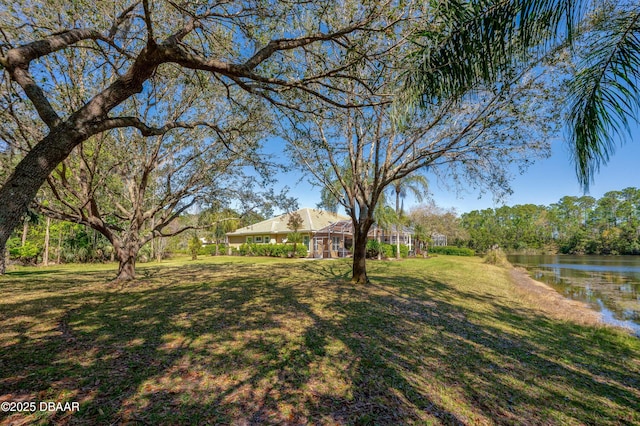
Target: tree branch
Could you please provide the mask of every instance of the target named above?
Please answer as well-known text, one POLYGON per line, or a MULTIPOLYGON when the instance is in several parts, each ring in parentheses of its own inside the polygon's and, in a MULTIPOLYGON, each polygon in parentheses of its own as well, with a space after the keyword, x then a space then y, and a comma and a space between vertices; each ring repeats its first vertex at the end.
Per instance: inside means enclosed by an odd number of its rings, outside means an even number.
POLYGON ((153 25, 151 15, 151 11, 149 7, 149 3, 148 0, 144 0, 142 1, 144 12, 144 19, 147 29, 147 47, 154 47, 156 44, 154 37, 153 30, 153 25))
POLYGON ((100 132, 117 128, 132 127, 138 129, 144 137, 163 135, 169 131, 177 128, 192 129, 199 126, 206 126, 218 132, 222 131, 219 127, 213 124, 201 121, 192 123, 178 122, 167 123, 160 127, 153 127, 146 124, 136 117, 113 117, 101 121, 94 125, 94 129, 100 132))

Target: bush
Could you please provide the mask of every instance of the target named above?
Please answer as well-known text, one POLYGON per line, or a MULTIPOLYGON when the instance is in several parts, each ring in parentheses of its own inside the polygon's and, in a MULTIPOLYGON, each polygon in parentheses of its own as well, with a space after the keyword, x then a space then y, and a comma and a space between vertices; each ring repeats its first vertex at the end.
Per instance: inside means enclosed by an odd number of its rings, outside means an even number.
MULTIPOLYGON (((376 240, 368 240, 367 245, 366 254, 367 258, 377 258, 379 253, 380 253, 383 258, 387 259, 396 257, 396 252, 397 246, 395 245, 385 243, 381 243, 376 240)), ((406 258, 409 254, 409 247, 406 245, 400 245, 400 253, 401 257, 406 258)))
POLYGON ((366 257, 369 258, 377 258, 379 253, 381 252, 381 243, 376 240, 369 240, 367 241, 366 250, 366 257))
POLYGON ((225 244, 207 244, 202 247, 198 252, 199 255, 209 255, 214 256, 216 253, 216 245, 218 248, 218 252, 221 256, 226 254, 226 249, 227 249, 225 244))
MULTIPOLYGON (((407 258, 409 255, 409 248, 407 245, 401 244, 400 247, 400 257, 403 258, 407 258)), ((396 251, 398 246, 394 245, 392 247, 392 255, 393 257, 397 257, 396 251)))
POLYGON ((474 250, 471 249, 452 246, 435 246, 429 248, 429 253, 434 254, 454 255, 459 256, 474 256, 475 254, 474 250))
POLYGON ((21 240, 17 238, 12 238, 7 241, 7 246, 9 253, 10 259, 17 260, 24 263, 36 263, 38 257, 42 250, 42 247, 31 242, 27 240, 24 246, 21 245, 21 240))
MULTIPOLYGON (((288 257, 293 250, 293 246, 290 244, 256 244, 254 243, 250 244, 246 243, 240 246, 238 253, 243 256, 257 256, 280 257, 288 257)), ((296 251, 297 257, 307 257, 307 250, 306 246, 302 244, 297 244, 296 251)))
POLYGON ((488 250, 484 258, 484 262, 490 264, 505 267, 510 267, 511 265, 507 259, 506 255, 502 249, 498 248, 488 250))
MULTIPOLYGON (((391 245, 392 244, 381 243, 376 240, 367 240, 366 257, 369 258, 376 259, 380 253, 382 258, 390 258, 395 256, 395 246, 391 245)), ((401 252, 402 254, 402 247, 401 252)))
POLYGON ((387 259, 390 258, 395 257, 395 246, 390 244, 385 243, 381 243, 381 250, 383 258, 387 259))

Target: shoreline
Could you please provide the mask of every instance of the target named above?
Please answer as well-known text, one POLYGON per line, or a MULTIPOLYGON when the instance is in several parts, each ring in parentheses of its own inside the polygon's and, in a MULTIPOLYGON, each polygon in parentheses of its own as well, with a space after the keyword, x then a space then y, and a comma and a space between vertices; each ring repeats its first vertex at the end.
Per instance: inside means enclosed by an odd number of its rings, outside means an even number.
POLYGON ((541 310, 556 318, 572 321, 582 325, 609 326, 625 330, 631 332, 633 331, 626 328, 616 327, 603 321, 601 314, 593 309, 586 303, 568 299, 546 284, 532 278, 528 273, 526 269, 519 267, 512 267, 509 272, 512 281, 522 297, 532 302, 541 310))

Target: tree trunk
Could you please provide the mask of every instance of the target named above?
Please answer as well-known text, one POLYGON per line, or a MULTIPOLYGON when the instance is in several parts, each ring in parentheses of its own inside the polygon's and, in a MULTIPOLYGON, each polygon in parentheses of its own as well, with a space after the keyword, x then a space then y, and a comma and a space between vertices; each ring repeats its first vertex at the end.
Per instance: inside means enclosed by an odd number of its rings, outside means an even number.
POLYGON ((366 254, 367 232, 363 232, 354 227, 354 249, 353 254, 352 277, 351 282, 355 284, 367 284, 369 281, 366 270, 366 254))
MULTIPOLYGON (((157 247, 156 254, 156 258, 157 262, 161 262, 163 257, 164 251, 164 240, 161 238, 157 238, 156 241, 157 247)), ((153 244, 153 239, 152 242, 153 244)))
POLYGON ((19 163, 10 177, 0 189, 0 241, 0 252, 4 252, 7 241, 27 210, 29 204, 34 199, 37 192, 56 165, 66 158, 75 146, 88 137, 84 129, 73 130, 66 126, 61 126, 53 130, 30 151, 19 163))
POLYGON ((130 281, 135 279, 135 257, 132 258, 128 258, 124 260, 125 261, 120 260, 118 274, 115 281, 130 281))
POLYGON ((56 264, 58 264, 58 266, 61 262, 61 254, 62 234, 62 226, 59 226, 58 240, 56 258, 56 264))
POLYGON ((115 281, 130 281, 135 279, 135 266, 137 254, 137 251, 135 251, 131 248, 123 250, 118 253, 119 267, 118 274, 115 281))
POLYGON ((130 281, 135 279, 135 269, 137 256, 141 246, 140 242, 134 238, 129 239, 127 237, 123 240, 117 237, 112 234, 110 238, 114 239, 111 242, 114 248, 114 251, 118 260, 119 264, 118 274, 115 280, 118 281, 130 281))
POLYGON ((50 226, 51 220, 48 216, 46 222, 45 239, 44 243, 43 264, 44 266, 48 266, 49 256, 50 230, 50 226))
POLYGON ((397 219, 396 226, 396 259, 400 259, 401 258, 400 253, 400 208, 399 204, 400 198, 400 193, 396 187, 396 221, 397 219))
MULTIPOLYGON (((160 238, 153 238, 150 242, 150 259, 155 259, 158 248, 158 246, 157 242, 160 238)), ((156 225, 156 217, 152 215, 151 220, 150 227, 152 231, 151 230, 153 236, 154 232, 156 225)))
POLYGON ((21 247, 25 247, 28 231, 29 225, 29 221, 28 217, 26 217, 23 223, 23 228, 21 240, 21 247))

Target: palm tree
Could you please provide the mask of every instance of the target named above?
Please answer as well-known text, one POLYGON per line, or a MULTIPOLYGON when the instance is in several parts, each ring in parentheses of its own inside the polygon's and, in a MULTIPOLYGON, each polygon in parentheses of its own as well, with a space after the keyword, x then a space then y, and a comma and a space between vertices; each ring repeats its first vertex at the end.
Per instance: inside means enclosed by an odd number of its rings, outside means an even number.
MULTIPOLYGON (((431 238, 428 236, 427 231, 423 225, 419 223, 414 223, 414 233, 415 241, 416 255, 422 254, 421 252, 423 243, 427 243, 427 245, 431 238)), ((428 256, 428 245, 425 254, 428 256)))
POLYGON ((628 133, 630 121, 637 121, 640 108, 640 4, 636 1, 621 0, 610 2, 598 2, 587 0, 509 0, 475 1, 439 1, 429 27, 416 35, 417 49, 408 57, 413 62, 404 78, 404 107, 410 110, 418 105, 423 107, 468 95, 480 83, 497 81, 518 62, 529 62, 565 43, 574 44, 577 34, 583 34, 577 46, 586 53, 578 57, 578 70, 571 85, 569 119, 570 141, 573 148, 578 180, 586 190, 600 164, 606 164, 615 147, 615 137, 628 133), (583 12, 589 8, 596 11, 586 17, 583 12))
POLYGON ((292 232, 287 235, 287 242, 293 243, 293 251, 291 257, 296 259, 297 255, 297 244, 302 243, 302 237, 299 231, 303 226, 304 224, 303 218, 301 216, 298 212, 289 212, 287 226, 292 232))
POLYGON ((411 62, 404 76, 404 105, 410 108, 420 105, 424 107, 447 100, 454 100, 468 95, 484 83, 498 81, 517 64, 534 60, 560 44, 574 39, 576 28, 582 17, 582 11, 589 0, 475 0, 467 1, 456 0, 433 3, 428 26, 414 36, 417 48, 407 57, 411 62))
POLYGON ((618 2, 615 6, 600 12, 591 17, 588 23, 591 27, 584 43, 586 52, 580 60, 577 73, 571 85, 570 138, 578 179, 583 188, 588 188, 601 164, 606 164, 615 147, 615 136, 625 136, 629 131, 629 121, 638 121, 638 114, 640 110, 640 4, 618 2))
POLYGON ((403 200, 410 191, 416 198, 418 202, 422 202, 427 193, 428 187, 427 179, 422 175, 416 174, 407 176, 394 182, 391 187, 395 195, 396 230, 396 258, 400 260, 400 230, 402 222, 402 218, 403 214, 400 202, 402 198, 403 200))

